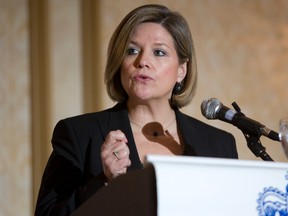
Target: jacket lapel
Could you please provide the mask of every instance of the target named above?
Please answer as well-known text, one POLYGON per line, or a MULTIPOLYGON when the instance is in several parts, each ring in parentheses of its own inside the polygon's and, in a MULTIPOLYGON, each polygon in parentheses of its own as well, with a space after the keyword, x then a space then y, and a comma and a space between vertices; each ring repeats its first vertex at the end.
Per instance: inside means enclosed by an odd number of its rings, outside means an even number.
POLYGON ((175 110, 177 122, 178 126, 179 127, 182 134, 182 136, 184 140, 185 147, 184 151, 184 155, 194 156, 198 156, 201 148, 201 144, 203 139, 199 133, 198 133, 194 123, 197 123, 190 120, 192 119, 178 110, 180 109, 177 109, 175 110))
POLYGON ((120 130, 125 134, 128 141, 127 145, 128 145, 130 151, 130 155, 131 165, 128 169, 128 170, 142 167, 141 162, 139 158, 135 142, 130 124, 128 116, 128 112, 126 107, 125 104, 116 104, 115 106, 108 110, 107 115, 106 117, 100 120, 99 125, 102 131, 103 135, 103 137, 106 137, 109 132, 113 130, 120 130))

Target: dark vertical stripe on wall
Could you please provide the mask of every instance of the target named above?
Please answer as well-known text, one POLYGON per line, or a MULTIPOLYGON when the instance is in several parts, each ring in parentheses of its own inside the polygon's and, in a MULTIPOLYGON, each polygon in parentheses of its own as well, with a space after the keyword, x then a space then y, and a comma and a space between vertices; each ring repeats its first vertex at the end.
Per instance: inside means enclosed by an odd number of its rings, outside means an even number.
POLYGON ((50 95, 49 93, 50 81, 48 64, 49 60, 47 33, 47 19, 48 21, 47 12, 47 0, 38 1, 40 0, 29 0, 30 38, 30 56, 31 86, 31 96, 32 98, 31 103, 32 131, 31 135, 32 145, 32 175, 33 202, 34 208, 38 192, 42 174, 47 161, 48 156, 50 152, 50 136, 49 132, 51 111, 50 110, 50 95))
POLYGON ((82 6, 82 40, 83 76, 83 88, 84 112, 89 112, 96 111, 102 108, 103 98, 103 91, 102 87, 103 79, 102 77, 103 71, 101 71, 101 52, 100 33, 101 29, 100 20, 100 1, 94 0, 81 0, 82 6))

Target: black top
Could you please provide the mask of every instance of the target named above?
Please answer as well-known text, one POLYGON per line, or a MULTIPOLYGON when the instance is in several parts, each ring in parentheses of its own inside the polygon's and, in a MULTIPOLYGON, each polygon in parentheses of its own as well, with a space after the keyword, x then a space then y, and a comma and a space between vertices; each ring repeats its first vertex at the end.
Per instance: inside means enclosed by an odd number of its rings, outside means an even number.
MULTIPOLYGON (((98 190, 105 185, 105 181, 100 154, 101 150, 101 146, 105 139, 109 131, 119 129, 127 136, 130 153, 131 166, 128 168, 128 172, 134 169, 140 169, 142 166, 135 143, 129 121, 127 108, 125 104, 118 104, 112 108, 103 111, 92 113, 82 115, 65 119, 58 122, 54 130, 52 138, 53 151, 47 164, 42 180, 36 207, 35 215, 68 215, 81 205, 86 200, 98 190)), ((184 155, 191 156, 196 156, 226 158, 238 158, 234 136, 229 133, 211 126, 182 113, 177 108, 175 110, 177 124, 181 131, 184 142, 184 155)))

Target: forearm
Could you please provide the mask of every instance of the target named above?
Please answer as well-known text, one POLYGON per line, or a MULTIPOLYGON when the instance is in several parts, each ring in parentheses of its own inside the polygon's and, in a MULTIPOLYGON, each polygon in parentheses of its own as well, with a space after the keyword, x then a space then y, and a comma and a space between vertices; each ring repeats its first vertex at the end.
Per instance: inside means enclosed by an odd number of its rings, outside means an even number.
POLYGON ((88 173, 84 173, 76 167, 69 161, 61 156, 57 155, 53 153, 50 158, 45 170, 42 181, 37 202, 35 213, 36 216, 45 215, 50 215, 57 216, 68 215, 76 209, 98 190, 104 185, 104 177, 103 172, 96 176, 91 175, 88 173))

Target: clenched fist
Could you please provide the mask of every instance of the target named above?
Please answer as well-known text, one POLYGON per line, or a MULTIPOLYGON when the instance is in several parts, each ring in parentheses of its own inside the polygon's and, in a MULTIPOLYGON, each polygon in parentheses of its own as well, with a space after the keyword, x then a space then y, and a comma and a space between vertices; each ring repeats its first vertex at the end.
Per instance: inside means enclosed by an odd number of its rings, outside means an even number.
POLYGON ((123 132, 119 130, 115 130, 117 131, 110 131, 107 136, 101 148, 101 156, 103 167, 104 173, 106 177, 108 182, 114 178, 118 176, 127 172, 127 167, 131 166, 131 162, 129 158, 130 151, 127 145, 128 140, 123 132))

